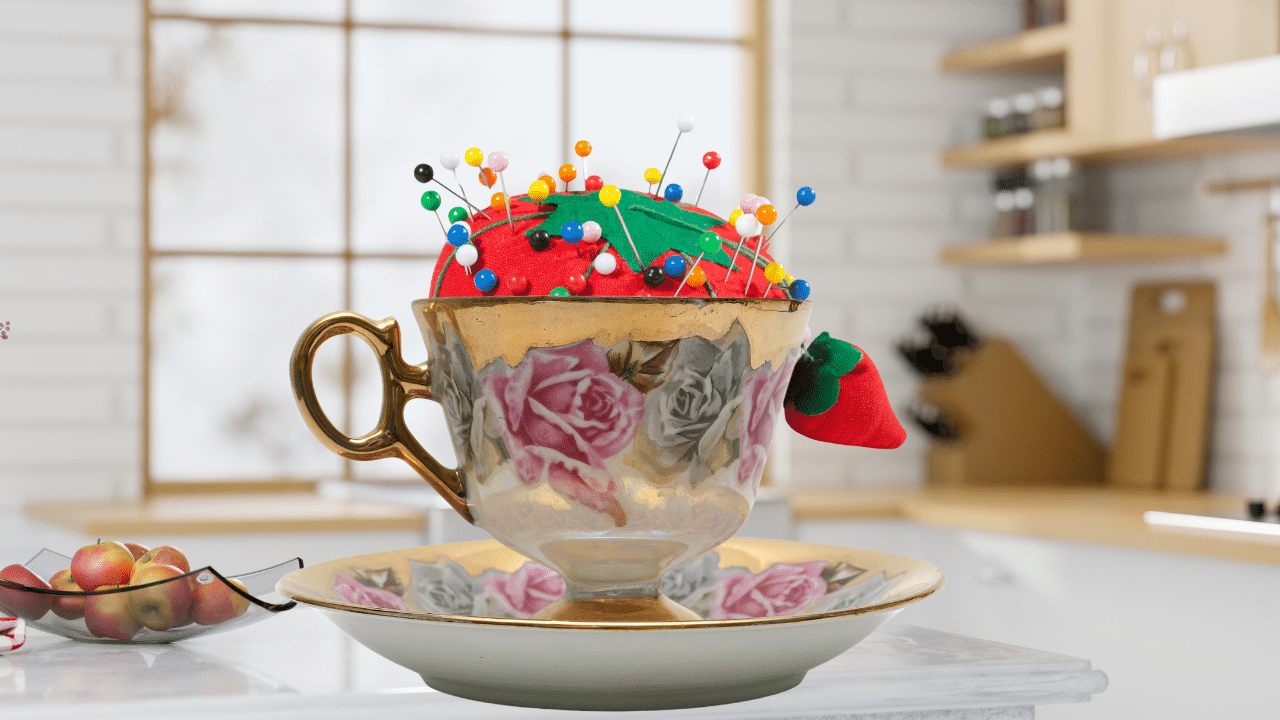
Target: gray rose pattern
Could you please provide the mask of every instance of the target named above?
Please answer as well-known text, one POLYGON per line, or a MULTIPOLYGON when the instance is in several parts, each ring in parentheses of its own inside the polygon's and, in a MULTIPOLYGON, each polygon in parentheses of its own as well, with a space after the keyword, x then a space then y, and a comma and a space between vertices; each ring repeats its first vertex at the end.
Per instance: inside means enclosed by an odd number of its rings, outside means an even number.
POLYGON ((646 395, 645 433, 650 460, 666 470, 678 472, 687 467, 692 470, 691 479, 695 483, 707 477, 719 466, 734 459, 725 447, 736 427, 735 413, 741 406, 743 385, 749 350, 746 337, 738 335, 724 348, 700 338, 689 338, 679 344, 678 352, 664 382, 646 395), (729 453, 729 457, 712 458, 718 453, 729 453))
POLYGON ((719 571, 718 567, 719 557, 717 553, 708 553, 669 569, 662 577, 661 590, 667 597, 705 617, 709 615, 711 598, 715 590, 715 581, 719 571))
MULTIPOLYGON (((350 569, 344 574, 375 592, 401 594, 419 611, 440 614, 503 618, 528 617, 513 614, 507 604, 494 597, 494 588, 535 567, 545 571, 546 567, 529 562, 514 574, 490 569, 473 578, 461 565, 451 560, 443 559, 430 563, 409 559, 411 578, 407 588, 402 591, 394 572, 389 569, 350 569)), ((669 569, 663 576, 661 587, 664 594, 705 618, 711 617, 718 589, 722 590, 723 580, 745 574, 756 577, 770 573, 777 565, 756 576, 741 567, 719 567, 720 557, 717 552, 710 552, 669 569)), ((869 605, 880 601, 892 591, 901 575, 889 577, 883 571, 867 578, 867 571, 844 561, 827 566, 820 574, 826 586, 825 594, 817 602, 791 612, 815 613, 835 611, 869 605)), ((344 600, 379 607, 388 607, 369 598, 344 600)))
POLYGON ((466 466, 473 454, 471 450, 475 400, 478 394, 476 375, 471 366, 469 354, 458 336, 446 324, 444 341, 439 347, 432 364, 431 389, 433 397, 439 401, 447 419, 452 441, 460 466, 466 466))
POLYGON ((482 578, 472 578, 461 565, 449 560, 432 563, 409 560, 411 571, 410 596, 419 609, 425 612, 454 615, 486 615, 483 593, 482 578))

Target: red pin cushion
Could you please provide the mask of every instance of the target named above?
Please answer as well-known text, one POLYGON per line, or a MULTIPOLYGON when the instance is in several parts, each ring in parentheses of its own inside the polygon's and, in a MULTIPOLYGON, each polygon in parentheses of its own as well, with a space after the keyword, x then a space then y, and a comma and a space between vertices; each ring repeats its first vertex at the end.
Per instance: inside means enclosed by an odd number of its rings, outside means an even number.
MULTIPOLYGON (((679 278, 666 277, 658 287, 652 289, 627 263, 635 264, 635 256, 613 209, 599 204, 598 193, 555 193, 539 204, 531 201, 526 194, 512 199, 512 218, 518 218, 509 226, 505 210, 486 209, 489 219, 477 214, 469 220, 473 227, 472 241, 480 255, 470 271, 451 260, 454 249, 446 244, 433 270, 431 297, 502 296, 547 296, 554 288, 563 287, 575 295, 603 297, 670 297, 681 283, 679 278), (570 243, 559 237, 560 225, 545 226, 559 200, 563 202, 567 195, 581 211, 569 218, 581 222, 595 219, 603 228, 601 241, 570 243), (595 271, 590 264, 607 240, 618 267, 608 275, 595 271), (533 250, 526 235, 540 225, 552 235, 549 248, 541 251, 533 250), (475 273, 486 268, 493 271, 499 280, 493 292, 482 292, 475 286, 475 273)), ((721 236, 725 261, 731 258, 740 238, 730 225, 710 212, 685 204, 675 208, 707 228, 650 223, 661 232, 639 235, 648 217, 629 210, 625 218, 643 256, 646 247, 669 247, 647 266, 661 265, 666 258, 679 254, 687 258, 689 268, 696 257, 696 237, 707 229, 721 236), (671 237, 654 237, 664 231, 671 237)), ((764 278, 763 267, 757 266, 749 289, 745 288, 752 258, 747 249, 754 251, 758 238, 745 240, 728 281, 724 280, 728 265, 703 258, 697 265, 706 273, 707 283, 699 288, 685 283, 679 297, 709 297, 708 285, 718 297, 763 297, 771 284, 764 278)), ((670 202, 623 189, 626 202, 667 212, 673 209, 670 202)), ((770 298, 786 299, 787 292, 776 286, 767 292, 770 298)), ((767 251, 759 254, 763 265, 773 261, 767 251)))

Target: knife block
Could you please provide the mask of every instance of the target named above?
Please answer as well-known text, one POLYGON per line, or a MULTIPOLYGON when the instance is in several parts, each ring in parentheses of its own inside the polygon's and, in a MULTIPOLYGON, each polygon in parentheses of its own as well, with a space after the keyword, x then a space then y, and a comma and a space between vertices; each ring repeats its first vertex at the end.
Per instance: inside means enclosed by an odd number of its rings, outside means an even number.
POLYGON ((951 442, 933 444, 927 454, 927 476, 931 485, 951 486, 1072 485, 1100 483, 1104 479, 1105 450, 1005 340, 991 337, 978 348, 956 351, 954 372, 927 376, 919 397, 939 407, 956 425, 961 439, 951 442))
POLYGON ((1134 289, 1130 317, 1128 346, 1121 384, 1115 443, 1108 470, 1108 479, 1112 486, 1193 491, 1203 486, 1207 442, 1216 310, 1215 289, 1213 283, 1169 283, 1139 286, 1134 289))

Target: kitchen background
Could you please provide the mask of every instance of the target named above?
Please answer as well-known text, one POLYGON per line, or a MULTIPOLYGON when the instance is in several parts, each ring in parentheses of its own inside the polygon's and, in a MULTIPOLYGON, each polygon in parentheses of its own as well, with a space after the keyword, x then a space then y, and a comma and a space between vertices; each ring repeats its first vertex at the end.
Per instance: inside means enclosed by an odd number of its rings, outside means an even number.
MULTIPOLYGON (((949 50, 1021 31, 1023 0, 774 0, 755 16, 767 25, 769 101, 765 115, 768 187, 751 187, 749 167, 726 173, 719 212, 747 189, 786 199, 802 184, 815 187, 819 201, 788 222, 787 268, 815 286, 813 327, 852 340, 874 357, 910 437, 897 451, 860 450, 815 443, 786 431, 770 468, 776 484, 793 487, 922 486, 929 439, 902 414, 921 383, 894 349, 926 310, 956 307, 981 335, 1006 337, 1105 446, 1114 437, 1131 290, 1139 281, 1208 280, 1217 284, 1217 339, 1207 477, 1209 489, 1241 495, 1276 495, 1280 398, 1275 377, 1259 370, 1265 200, 1263 193, 1209 194, 1208 182, 1277 174, 1280 149, 1089 165, 1076 170, 1096 201, 1086 207, 1089 221, 1111 231, 1224 238, 1225 255, 1168 262, 1006 267, 952 265, 939 260, 942 247, 989 238, 994 219, 990 170, 943 168, 942 150, 979 141, 989 98, 1062 83, 1060 74, 943 73, 940 62, 949 50)), ((0 0, 0 323, 9 323, 0 345, 0 486, 11 514, 30 500, 135 499, 143 494, 143 299, 149 296, 143 258, 142 48, 143 12, 141 0, 0 0)), ((1169 651, 1150 649, 1150 658, 1106 657, 1109 633, 1121 633, 1152 607, 1151 593, 1114 597, 1106 584, 1142 565, 1142 583, 1178 600, 1119 643, 1145 643, 1195 605, 1225 616, 1221 587, 1239 587, 1247 565, 1118 550, 1105 555, 1080 545, 1050 548, 1025 538, 1005 540, 888 524, 857 531, 817 526, 804 539, 883 547, 939 562, 951 575, 953 602, 911 621, 1089 657, 1112 677, 1113 688, 1090 705, 1109 717, 1133 717, 1155 693, 1177 693, 1197 671, 1169 651), (961 545, 976 556, 1006 561, 976 564, 982 584, 947 567, 941 554, 961 545), (1000 589, 1007 567, 1016 567, 1025 596, 992 599, 973 588, 1000 589), (1083 601, 1059 583, 1092 574, 1099 578, 1083 601), (1079 612, 1099 635, 1078 624, 1045 622, 1079 612)), ((715 85, 729 118, 752 118, 749 91, 740 84, 746 55, 719 65, 665 62, 658 55, 635 58, 676 79, 715 85)), ((265 542, 304 544, 335 556, 419 537, 403 528, 370 541, 311 535, 206 540, 203 550, 245 556, 265 542)), ((1217 658, 1227 658, 1267 611, 1264 594, 1234 602, 1231 631, 1184 641, 1217 658)), ((330 463, 288 406, 278 425, 301 443, 293 452, 330 463)), ((1268 663, 1240 655, 1231 666, 1239 688, 1265 686, 1268 663)), ((337 308, 328 298, 276 328, 285 353, 307 320, 337 308)), ((284 355, 271 358, 253 380, 287 393, 284 355)), ((724 1, 705 14, 739 18, 726 33, 748 26, 749 5, 724 1)), ((675 111, 665 111, 641 136, 665 144, 675 111)), ((687 153, 701 153, 715 129, 704 113, 687 153)), ((1176 701, 1189 718, 1216 707, 1192 694, 1176 701)), ((746 143, 752 131, 738 127, 725 143, 746 143)), ((218 307, 213 320, 234 325, 236 314, 218 307)), ((218 384, 201 396, 234 395, 235 389, 218 384)), ((405 182, 411 153, 395 159, 405 182)), ((23 538, 7 538, 4 547, 25 547, 23 538)), ((279 307, 237 309, 269 315, 279 307)))
MULTIPOLYGON (((820 201, 792 219, 791 271, 813 280, 819 301, 812 325, 859 343, 876 359, 897 409, 913 398, 918 380, 895 355, 894 343, 908 333, 923 310, 957 306, 982 334, 1008 337, 1049 384, 1105 444, 1113 435, 1130 288, 1138 281, 1204 279, 1218 282, 1220 339, 1208 471, 1210 488, 1248 494, 1275 492, 1276 385, 1257 365, 1263 194, 1209 195, 1207 181, 1266 174, 1280 162, 1280 152, 1267 151, 1106 165, 1085 170, 1090 186, 1106 190, 1105 222, 1115 231, 1225 237, 1229 248, 1225 257, 1164 263, 1010 268, 958 267, 940 262, 940 248, 989 236, 994 212, 988 171, 943 169, 939 150, 978 139, 987 99, 1040 86, 1053 78, 941 72, 940 57, 949 49, 1017 32, 1023 20, 1018 0, 852 1, 778 3, 771 11, 774 194, 803 183, 819 189, 820 201)), ((140 493, 141 294, 141 5, 133 0, 4 0, 0 25, 0 178, 4 191, 0 217, 0 306, 12 331, 2 345, 4 458, 0 473, 5 489, 18 498, 130 497, 140 493)), ((923 482, 926 438, 912 426, 906 446, 895 452, 852 450, 794 438, 791 466, 774 468, 779 478, 800 484, 910 485, 923 482)), ((699 67, 683 67, 678 72, 696 77, 699 67)))

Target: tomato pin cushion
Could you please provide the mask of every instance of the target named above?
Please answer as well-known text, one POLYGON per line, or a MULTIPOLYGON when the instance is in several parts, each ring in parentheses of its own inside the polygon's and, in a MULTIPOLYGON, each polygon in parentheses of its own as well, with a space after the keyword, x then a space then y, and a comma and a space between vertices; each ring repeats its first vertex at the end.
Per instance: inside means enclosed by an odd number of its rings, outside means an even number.
MULTIPOLYGON (((486 217, 461 205, 449 211, 451 226, 431 279, 431 297, 649 297, 810 299, 810 283, 793 277, 769 253, 769 241, 795 210, 813 204, 817 194, 807 186, 796 192, 796 204, 783 218, 768 199, 749 193, 726 220, 694 204, 682 203, 683 189, 653 168, 642 175, 659 190, 644 193, 609 185, 596 176, 588 177, 585 190, 568 190, 577 173, 568 165, 559 172, 566 189, 556 192, 553 184, 535 180, 527 194, 501 198, 486 217)), ((785 415, 795 431, 817 440, 865 447, 898 448, 906 434, 894 415, 874 364, 861 350, 823 333, 804 349, 787 396, 785 415)), ((510 160, 505 153, 490 153, 490 164, 507 171, 510 160)), ((414 176, 424 183, 435 177, 430 165, 418 165, 414 176)), ((708 172, 720 165, 720 155, 708 152, 703 161, 708 172)), ((574 148, 584 164, 591 146, 583 141, 574 148)), ((469 165, 479 166, 479 152, 474 148, 465 155, 469 165)), ((434 198, 423 206, 434 212, 438 205, 434 198)), ((493 180, 486 176, 481 183, 491 188, 493 180)))

